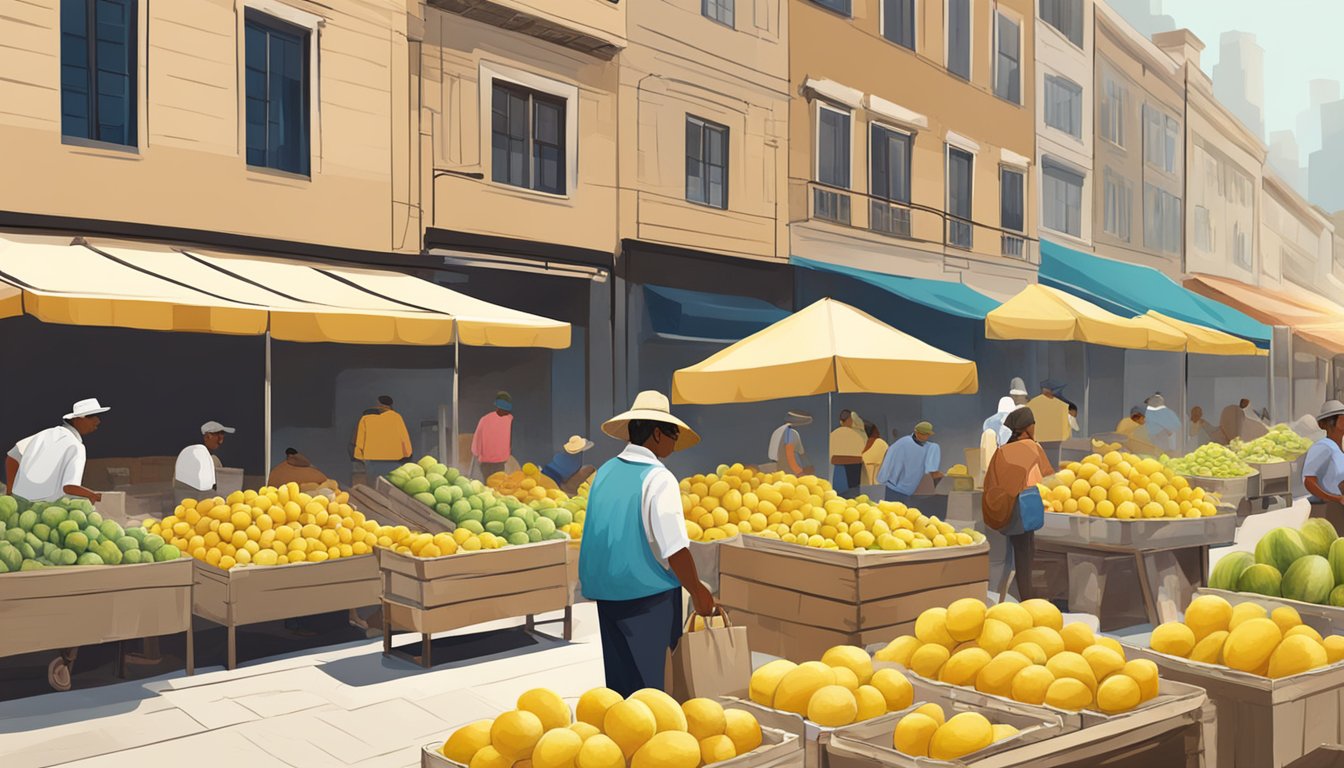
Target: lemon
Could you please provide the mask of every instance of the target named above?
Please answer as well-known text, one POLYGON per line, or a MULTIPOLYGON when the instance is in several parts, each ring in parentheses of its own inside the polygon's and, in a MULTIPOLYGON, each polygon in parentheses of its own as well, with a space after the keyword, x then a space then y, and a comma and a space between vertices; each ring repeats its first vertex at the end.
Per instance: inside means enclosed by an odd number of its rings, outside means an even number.
POLYGON ((954 716, 936 730, 929 744, 929 757, 940 760, 952 760, 983 749, 994 741, 992 725, 985 716, 977 712, 963 712, 954 716))
POLYGON ((641 701, 649 707, 655 717, 658 732, 673 730, 687 731, 687 721, 680 705, 668 694, 661 690, 650 688, 644 688, 633 693, 630 698, 641 701))
POLYGON ((948 612, 946 608, 936 607, 923 611, 916 620, 915 635, 922 643, 942 645, 949 650, 958 643, 950 634, 947 627, 947 620, 948 612))
POLYGON ((1009 694, 1012 699, 1020 702, 1039 705, 1044 702, 1049 687, 1055 680, 1055 676, 1047 667, 1033 664, 1023 668, 1013 677, 1010 687, 1009 694))
POLYGON ((1300 624, 1284 630, 1284 639, 1296 635, 1303 635, 1311 638, 1319 644, 1323 644, 1324 640, 1318 631, 1308 625, 1300 624))
POLYGON ((835 675, 836 684, 853 691, 857 689, 859 685, 859 679, 849 667, 837 666, 831 668, 835 675))
POLYGON ((1282 640, 1282 634, 1277 624, 1268 618, 1251 618, 1239 624, 1231 631, 1223 650, 1224 663, 1231 668, 1247 672, 1255 672, 1268 662, 1272 654, 1282 640))
POLYGON ((581 738, 585 741, 592 737, 601 734, 600 729, 586 722, 579 721, 570 725, 569 729, 580 735, 581 738))
POLYGON ((853 691, 841 685, 832 685, 822 687, 814 693, 809 702, 806 716, 808 720, 827 727, 837 727, 852 724, 857 714, 857 701, 853 691))
POLYGON ((806 662, 787 672, 780 681, 774 695, 773 708, 801 715, 806 715, 808 703, 815 692, 825 686, 836 684, 835 673, 830 667, 819 662, 806 662))
POLYGON ((626 760, 621 749, 613 739, 603 734, 598 734, 585 740, 576 759, 576 768, 626 768, 626 760))
POLYGON ((1121 673, 1112 675, 1104 680, 1097 689, 1096 700, 1098 708, 1105 713, 1112 714, 1129 710, 1137 706, 1141 700, 1141 693, 1138 682, 1131 678, 1121 673))
POLYGON ((1136 681, 1140 688, 1141 700, 1146 701, 1156 697, 1159 692, 1159 671, 1157 666, 1153 661, 1146 659, 1135 659, 1126 663, 1122 673, 1136 681))
POLYGON ((604 720, 603 732, 616 743, 626 757, 631 756, 657 733, 657 721, 652 710, 642 701, 632 698, 617 703, 607 710, 604 720))
POLYGON ((1193 661, 1211 664, 1221 664, 1224 645, 1230 633, 1225 630, 1219 630, 1211 633, 1199 641, 1192 650, 1188 658, 1193 661))
POLYGON ((986 619, 995 619, 1008 625, 1013 631, 1014 635, 1034 626, 1034 621, 1031 613, 1020 604, 1016 603, 999 603, 989 608, 986 613, 986 619))
MULTIPOLYGON (((624 699, 621 695, 610 688, 598 687, 589 690, 582 694, 575 708, 577 720, 587 723, 601 729, 608 709, 624 699)), ((764 702, 768 706, 770 702, 764 702)))
POLYGON ((1025 656, 1034 664, 1043 666, 1047 663, 1048 658, 1041 646, 1031 642, 1023 642, 1014 646, 1012 650, 1025 656))
POLYGON ((1095 680, 1101 681, 1110 675, 1123 669, 1126 662, 1123 656, 1110 648, 1102 645, 1093 645, 1084 649, 1081 653, 1082 658, 1088 663, 1092 670, 1095 680))
POLYGON ((1073 622, 1061 628, 1060 635, 1066 650, 1076 653, 1081 653, 1086 648, 1092 646, 1095 642, 1095 635, 1089 626, 1080 622, 1073 622))
POLYGON ((1333 664, 1338 662, 1344 659, 1344 637, 1337 635, 1331 635, 1323 639, 1323 645, 1327 655, 1328 663, 1333 664))
POLYGON ((911 657, 909 668, 916 674, 929 679, 936 679, 943 666, 949 659, 951 654, 947 646, 934 643, 928 643, 919 648, 911 657))
MULTIPOLYGON (((886 702, 887 711, 900 711, 910 706, 913 702, 913 687, 907 678, 897 670, 888 668, 876 671, 871 682, 872 686, 881 692, 886 702)), ((1340 648, 1344 648, 1343 642, 1340 648)))
POLYGON ((867 652, 857 646, 847 645, 842 645, 828 649, 821 658, 821 662, 832 667, 845 667, 852 671, 856 677, 860 685, 866 684, 871 680, 873 673, 873 660, 867 652))
POLYGON ((982 601, 974 598, 963 598, 952 603, 947 609, 945 625, 947 632, 954 640, 960 642, 977 639, 982 630, 986 615, 987 609, 982 601))
POLYGON ((753 715, 741 709, 725 709, 726 728, 725 733, 734 743, 736 754, 741 755, 747 754, 760 746, 763 737, 759 723, 753 715))
POLYGON ((879 689, 871 685, 862 685, 854 693, 857 706, 857 711, 853 722, 859 722, 867 720, 883 715, 888 711, 885 696, 879 689))
POLYGON ((1012 681, 1019 672, 1032 664, 1031 658, 1015 651, 1006 651, 993 658, 977 675, 975 687, 979 692, 1008 697, 1011 693, 1012 681))
POLYGON ((681 705, 687 724, 687 730, 701 742, 713 736, 723 735, 726 729, 726 719, 723 707, 717 702, 711 699, 703 698, 693 698, 681 705))
POLYGON ((1194 599, 1186 609, 1184 621, 1194 634, 1196 641, 1200 641, 1214 632, 1227 630, 1232 616, 1233 609, 1230 603, 1221 597, 1214 595, 1204 595, 1194 599))
POLYGON ((447 739, 441 749, 441 753, 450 760, 467 766, 475 754, 481 749, 490 744, 490 732, 493 720, 480 720, 459 728, 447 739))
POLYGON ((1077 711, 1087 707, 1092 703, 1093 698, 1091 689, 1083 682, 1071 677, 1062 677, 1055 680, 1048 688, 1045 699, 1045 703, 1050 706, 1071 711, 1077 711))
POLYGON ((531 712, 541 720, 544 732, 554 729, 565 728, 573 721, 569 707, 555 692, 542 688, 536 688, 523 693, 517 700, 517 706, 519 710, 531 712))
POLYGON ((1285 635, 1291 628, 1302 625, 1301 616, 1297 610, 1290 606, 1281 606, 1273 610, 1270 614, 1270 618, 1280 629, 1285 635))
POLYGON ((874 654, 873 659, 880 662, 892 662, 908 668, 910 658, 917 649, 923 644, 917 637, 907 635, 896 638, 874 654))
MULTIPOLYGON (((749 696, 752 701, 763 706, 772 707, 776 691, 782 679, 790 672, 797 667, 796 663, 783 659, 779 659, 768 663, 755 670, 750 677, 749 690, 749 696)), ((581 698, 578 709, 580 714, 580 719, 584 719, 583 714, 583 701, 581 698)), ((619 700, 620 696, 613 691, 611 693, 619 700)))
POLYGON ((1012 642, 1014 647, 1022 643, 1033 643, 1040 647, 1048 658, 1066 650, 1064 642, 1058 631, 1049 627, 1040 626, 1028 629, 1015 636, 1012 642))
POLYGON ((1009 649, 1015 633, 1009 624, 997 619, 985 618, 978 638, 974 641, 976 645, 989 653, 991 657, 1005 650, 1009 649))
POLYGON ((630 763, 630 768, 696 768, 700 765, 701 757, 700 743, 690 734, 684 731, 670 730, 657 733, 636 751, 630 763))
POLYGON ((913 757, 929 757, 929 749, 931 740, 940 727, 940 722, 925 714, 917 712, 905 716, 897 723, 893 736, 893 745, 896 750, 913 757))
POLYGON ((732 741, 728 736, 720 734, 706 738, 700 741, 701 759, 703 763, 707 765, 732 759, 737 756, 736 750, 732 741))
POLYGON ((1081 654, 1065 651, 1050 658, 1046 665, 1048 670, 1058 679, 1065 678, 1072 678, 1084 683, 1088 687, 1090 692, 1095 692, 1097 687, 1097 678, 1090 665, 1081 654))
POLYGON ((1180 622, 1167 622, 1157 627, 1153 632, 1150 639, 1150 646, 1153 650, 1166 654, 1185 658, 1189 656, 1195 645, 1196 641, 1195 635, 1191 628, 1180 622))
POLYGON ((1006 724, 995 724, 992 726, 993 732, 993 741, 996 742, 1003 740, 1015 735, 1019 732, 1016 727, 1006 724))
POLYGON ((497 717, 492 725, 490 735, 490 743, 503 757, 511 761, 516 761, 528 758, 544 731, 541 721, 536 715, 527 711, 515 710, 504 713, 497 717))
POLYGON ((530 757, 534 768, 573 768, 584 741, 582 737, 565 726, 546 732, 538 741, 530 757))
POLYGON ((1263 607, 1255 603, 1246 602, 1234 606, 1232 615, 1229 621, 1228 630, 1230 631, 1235 629, 1242 623, 1248 620, 1256 618, 1266 618, 1269 614, 1263 607))
POLYGON ((488 745, 477 751, 470 761, 469 768, 511 768, 516 761, 505 757, 494 746, 488 745))
POLYGON ((992 659, 991 654, 982 648, 974 647, 969 647, 952 655, 942 667, 937 677, 940 681, 959 686, 973 686, 981 669, 985 667, 992 659))
POLYGON ((1022 602, 1021 605, 1032 617, 1034 627, 1047 627, 1059 632, 1063 627, 1063 616, 1059 609, 1051 603, 1043 599, 1036 598, 1022 602))
POLYGON ((1327 665, 1328 659, 1324 646, 1311 637, 1299 634, 1284 638, 1270 656, 1268 674, 1270 678, 1280 678, 1298 674, 1327 665))
POLYGON ((1096 638, 1096 644, 1109 648, 1121 656, 1122 660, 1127 658, 1124 648, 1116 639, 1102 635, 1096 638))

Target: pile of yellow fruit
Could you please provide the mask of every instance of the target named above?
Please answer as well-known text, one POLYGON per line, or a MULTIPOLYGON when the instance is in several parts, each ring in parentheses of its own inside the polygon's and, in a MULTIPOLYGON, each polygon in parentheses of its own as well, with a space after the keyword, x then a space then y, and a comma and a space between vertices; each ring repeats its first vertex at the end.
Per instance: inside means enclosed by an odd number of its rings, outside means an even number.
POLYGON ((941 705, 929 702, 906 715, 896 724, 893 736, 893 747, 899 751, 914 757, 928 757, 938 760, 954 760, 983 749, 998 741, 1008 738, 1018 733, 1018 729, 1008 724, 994 724, 979 712, 962 712, 947 720, 941 705))
POLYGON ((1107 442, 1092 438, 1091 444, 1094 451, 1101 454, 1108 453, 1112 451, 1122 451, 1123 445, 1118 442, 1107 442))
POLYGON ((573 713, 559 696, 548 689, 533 689, 519 696, 516 709, 489 720, 476 721, 455 731, 442 746, 441 753, 451 761, 473 768, 508 768, 529 764, 533 768, 693 768, 732 759, 757 749, 762 744, 762 731, 755 717, 742 709, 726 709, 711 699, 697 698, 680 705, 669 695, 656 689, 642 689, 625 699, 609 688, 595 688, 581 695, 573 713))
POLYGON ((1194 599, 1188 607, 1183 621, 1161 624, 1151 634, 1150 647, 1158 652, 1209 664, 1219 665, 1268 678, 1288 677, 1344 660, 1344 637, 1335 634, 1324 638, 1315 629, 1302 623, 1299 613, 1290 606, 1277 607, 1271 614, 1258 604, 1247 602, 1232 606, 1227 600, 1215 595, 1204 595, 1194 599))
POLYGON ((1127 660, 1121 645, 1112 638, 1096 636, 1088 625, 1076 622, 1065 625, 1059 609, 1045 600, 1035 599, 1019 603, 1001 603, 987 609, 982 601, 970 597, 953 602, 948 608, 929 608, 916 619, 915 636, 900 636, 874 655, 874 661, 896 663, 923 677, 1034 705, 1044 704, 1066 710, 1094 709, 1106 713, 1125 712, 1158 695, 1158 666, 1149 660, 1127 660))
POLYGON ((738 465, 720 467, 717 473, 691 477, 681 481, 682 500, 688 536, 693 541, 717 541, 745 533, 816 548, 847 550, 865 549, 894 551, 934 547, 966 546, 984 541, 983 535, 969 528, 959 531, 936 517, 929 517, 899 502, 871 502, 865 495, 852 500, 840 497, 826 481, 813 476, 796 477, 782 472, 766 474, 738 465))
POLYGON ((548 498, 554 501, 562 501, 568 497, 551 478, 542 473, 536 465, 530 462, 523 465, 521 469, 512 473, 496 472, 486 479, 486 485, 493 490, 504 495, 512 496, 523 502, 548 498))
POLYGON ((1049 511, 1078 514, 1123 520, 1167 518, 1193 518, 1214 516, 1217 512, 1214 496, 1206 494, 1203 488, 1192 487, 1184 476, 1167 474, 1158 460, 1115 451, 1103 455, 1091 454, 1081 462, 1072 462, 1038 487, 1049 511))
POLYGON ((907 678, 894 668, 874 671, 872 659, 863 649, 853 646, 837 646, 826 651, 821 660, 796 664, 787 660, 772 661, 752 672, 749 690, 751 700, 763 706, 800 715, 821 726, 838 727, 866 720, 909 707, 913 700, 913 689, 907 678))

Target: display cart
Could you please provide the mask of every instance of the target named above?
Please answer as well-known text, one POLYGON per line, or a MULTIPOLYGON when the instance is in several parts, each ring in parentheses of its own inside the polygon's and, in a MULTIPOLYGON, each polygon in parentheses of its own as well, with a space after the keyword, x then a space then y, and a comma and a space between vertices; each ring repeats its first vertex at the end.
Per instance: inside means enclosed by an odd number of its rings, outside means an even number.
POLYGON ((1261 476, 1253 471, 1251 475, 1231 478, 1214 478, 1191 475, 1184 475, 1192 487, 1203 488, 1206 492, 1218 494, 1219 504, 1235 509, 1239 526, 1246 516, 1267 510, 1255 510, 1251 501, 1261 495, 1261 476))
POLYGON ((435 533, 454 531, 456 527, 452 521, 438 514, 393 485, 385 477, 378 477, 372 489, 373 495, 380 497, 374 501, 391 509, 396 518, 406 521, 406 525, 413 530, 435 533))
POLYGON ((1250 465, 1257 473, 1259 481, 1252 494, 1248 495, 1246 503, 1248 509, 1247 514, 1259 514, 1283 509, 1292 505, 1295 487, 1301 484, 1304 456, 1299 456, 1291 461, 1268 463, 1251 463, 1250 465))
POLYGON ((567 565, 567 538, 536 543, 429 558, 419 558, 380 548, 376 556, 381 573, 384 640, 384 655, 402 655, 429 669, 431 665, 431 635, 496 620, 524 617, 526 631, 535 632, 536 625, 562 623, 562 636, 567 642, 572 636, 572 604, 567 565), (399 631, 421 633, 421 651, 417 657, 393 649, 392 635, 399 631), (537 614, 563 610, 563 618, 537 622, 537 614))

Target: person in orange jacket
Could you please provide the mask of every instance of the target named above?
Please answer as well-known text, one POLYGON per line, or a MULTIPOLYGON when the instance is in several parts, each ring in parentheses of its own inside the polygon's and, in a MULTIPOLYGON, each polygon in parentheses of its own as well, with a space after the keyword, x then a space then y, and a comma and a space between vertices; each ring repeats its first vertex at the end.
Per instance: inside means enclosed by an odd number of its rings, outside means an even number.
POLYGON ((358 425, 355 444, 354 458, 364 463, 369 478, 386 475, 410 459, 413 450, 406 424, 400 414, 393 409, 393 399, 387 395, 378 396, 378 409, 376 413, 362 415, 358 425))

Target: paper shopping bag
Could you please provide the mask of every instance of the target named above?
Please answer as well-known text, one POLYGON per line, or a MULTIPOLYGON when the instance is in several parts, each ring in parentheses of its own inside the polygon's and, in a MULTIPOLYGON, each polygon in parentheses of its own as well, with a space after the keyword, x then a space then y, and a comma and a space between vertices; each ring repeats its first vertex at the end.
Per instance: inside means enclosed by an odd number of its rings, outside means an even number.
POLYGON ((723 696, 745 697, 748 693, 752 666, 746 627, 733 627, 722 607, 715 610, 722 619, 717 622, 712 617, 703 621, 703 628, 698 628, 697 615, 692 612, 686 631, 671 654, 669 673, 671 687, 670 692, 676 700, 681 701, 699 697, 712 698, 723 696))

